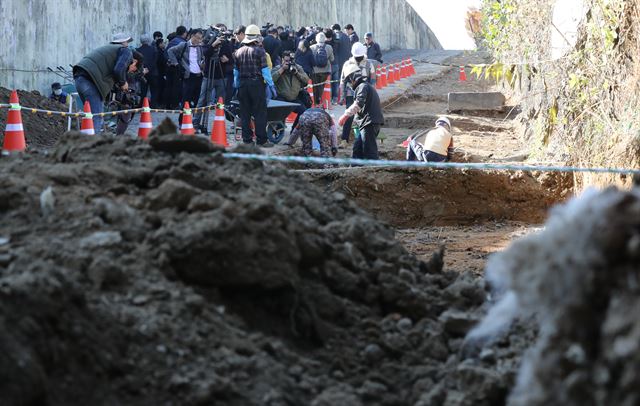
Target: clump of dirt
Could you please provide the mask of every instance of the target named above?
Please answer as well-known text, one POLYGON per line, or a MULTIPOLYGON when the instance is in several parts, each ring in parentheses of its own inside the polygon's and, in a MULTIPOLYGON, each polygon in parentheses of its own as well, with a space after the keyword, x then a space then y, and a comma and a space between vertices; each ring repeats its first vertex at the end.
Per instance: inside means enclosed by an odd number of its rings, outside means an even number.
MULTIPOLYGON (((67 119, 60 116, 50 116, 40 113, 36 114, 28 111, 28 108, 34 108, 52 111, 68 111, 65 106, 42 95, 36 91, 29 92, 25 91, 18 91, 20 103, 23 108, 22 113, 22 119, 27 147, 32 149, 37 148, 48 148, 53 147, 58 139, 67 130, 67 119)), ((7 109, 0 109, 0 147, 4 137, 4 129, 6 125, 7 115, 7 109)), ((4 104, 9 103, 11 91, 0 87, 0 103, 4 104)))
POLYGON ((490 260, 487 273, 492 285, 503 298, 492 312, 472 336, 487 338, 509 318, 499 321, 506 313, 522 316, 534 315, 540 327, 540 334, 535 346, 525 359, 519 373, 518 383, 509 399, 509 405, 542 405, 555 404, 578 405, 627 405, 640 403, 638 390, 640 363, 640 323, 637 316, 640 303, 639 265, 640 259, 640 190, 621 191, 611 188, 604 191, 589 190, 581 197, 556 210, 543 231, 516 242, 509 249, 490 260))
POLYGON ((0 396, 7 405, 140 404, 298 405, 503 404, 527 340, 506 338, 471 360, 459 356, 464 337, 481 315, 486 294, 482 280, 471 275, 460 275, 442 269, 443 250, 424 263, 407 253, 390 228, 376 221, 340 193, 327 193, 280 166, 251 161, 230 161, 209 147, 209 142, 168 135, 152 139, 150 143, 121 138, 87 137, 68 133, 50 154, 6 158, 0 161, 0 343, 0 396))

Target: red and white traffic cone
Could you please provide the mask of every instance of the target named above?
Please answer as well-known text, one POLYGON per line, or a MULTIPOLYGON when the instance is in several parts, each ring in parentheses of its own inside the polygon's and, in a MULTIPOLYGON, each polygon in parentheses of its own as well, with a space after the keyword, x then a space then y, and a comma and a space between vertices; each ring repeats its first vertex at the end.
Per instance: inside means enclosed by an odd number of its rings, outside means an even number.
POLYGON ((379 79, 381 83, 381 88, 383 89, 387 87, 387 75, 386 66, 383 65, 380 70, 380 77, 379 79))
POLYGON ((26 144, 21 114, 21 107, 19 103, 18 95, 16 90, 13 90, 10 96, 10 107, 8 113, 6 126, 4 135, 4 139, 2 153, 7 154, 14 152, 23 152, 26 148, 26 144))
POLYGON ((187 135, 191 136, 195 135, 195 129, 193 125, 192 116, 192 111, 190 107, 189 102, 185 102, 184 106, 183 113, 181 128, 181 135, 187 135))
POLYGON ((375 88, 378 90, 380 90, 382 89, 382 85, 380 68, 377 68, 376 71, 376 84, 375 88))
POLYGON ((322 99, 323 108, 326 110, 331 110, 332 108, 331 99, 332 97, 330 81, 331 81, 331 76, 328 76, 327 81, 325 82, 323 94, 322 99))
POLYGON ((460 66, 460 71, 459 78, 460 82, 466 82, 467 80, 466 71, 465 73, 465 68, 464 66, 460 66))
POLYGON ((313 88, 314 90, 313 83, 311 80, 309 80, 307 90, 312 102, 312 107, 316 107, 315 104, 315 100, 314 93, 313 88))
POLYGON ((401 80, 400 69, 400 64, 398 63, 395 64, 394 76, 394 80, 397 82, 401 80))
POLYGON ((87 100, 84 104, 83 110, 84 112, 83 117, 81 121, 81 133, 87 135, 95 135, 95 131, 94 127, 93 118, 89 101, 87 100))
POLYGON ((417 74, 415 67, 413 63, 412 59, 409 59, 410 72, 412 76, 417 74))
POLYGON ((222 97, 220 97, 216 106, 215 115, 213 126, 211 134, 211 139, 212 143, 226 147, 230 147, 227 140, 226 125, 225 120, 224 105, 224 101, 222 97))
POLYGON ((387 79, 389 85, 394 84, 395 82, 395 69, 393 64, 390 64, 388 68, 388 72, 387 79))
POLYGON ((142 139, 147 140, 153 126, 152 121, 151 114, 151 110, 149 106, 149 102, 147 96, 143 100, 143 110, 141 114, 139 127, 138 132, 138 137, 142 139))

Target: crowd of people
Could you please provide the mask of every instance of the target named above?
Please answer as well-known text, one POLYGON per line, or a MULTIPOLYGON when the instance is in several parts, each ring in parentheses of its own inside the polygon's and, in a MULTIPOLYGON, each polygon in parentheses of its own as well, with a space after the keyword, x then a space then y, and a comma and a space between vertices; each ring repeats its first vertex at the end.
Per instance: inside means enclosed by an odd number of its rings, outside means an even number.
MULTIPOLYGON (((343 29, 338 23, 329 28, 313 26, 296 29, 268 24, 260 28, 255 25, 237 27, 232 33, 223 23, 203 29, 188 29, 182 25, 166 37, 160 32, 140 36, 140 46, 132 47, 133 37, 117 33, 109 44, 93 50, 74 66, 73 73, 76 88, 82 101, 89 101, 93 113, 103 113, 104 102, 109 98, 132 104, 144 97, 148 97, 152 108, 180 109, 187 101, 191 107, 211 106, 221 97, 227 106, 234 98, 240 103, 239 113, 242 124, 242 142, 254 143, 251 121, 255 123, 255 142, 261 147, 271 147, 266 135, 267 100, 271 99, 296 103, 298 116, 293 128, 298 128, 304 114, 314 103, 320 106, 326 79, 331 78, 331 102, 335 104, 347 103, 347 111, 340 121, 342 143, 347 142, 354 119, 358 129, 353 156, 357 158, 377 159, 377 134, 384 121, 375 85, 375 68, 383 62, 380 47, 374 40, 372 33, 367 33, 362 44, 352 24, 347 24, 343 29), (307 91, 307 84, 314 83, 312 100, 307 91), (139 98, 126 96, 135 93, 139 98)), ((193 126, 203 134, 207 131, 207 113, 196 113, 193 126)), ((311 128, 314 120, 326 122, 326 115, 311 112, 304 121, 306 129, 311 128)), ((99 132, 102 127, 102 117, 94 116, 94 126, 99 132)), ((335 148, 334 144, 320 147, 323 155, 335 148)), ((125 132, 127 117, 118 116, 126 122, 124 126, 118 126, 118 133, 125 132)), ((62 99, 57 83, 52 96, 62 99)))

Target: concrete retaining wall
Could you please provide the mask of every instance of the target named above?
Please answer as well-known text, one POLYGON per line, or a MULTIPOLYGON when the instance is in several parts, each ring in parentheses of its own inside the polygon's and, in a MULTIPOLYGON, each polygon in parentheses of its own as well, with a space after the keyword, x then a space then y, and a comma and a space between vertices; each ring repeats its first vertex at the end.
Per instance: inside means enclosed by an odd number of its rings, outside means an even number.
POLYGON ((132 34, 137 40, 142 33, 160 30, 166 35, 178 25, 193 26, 205 26, 212 23, 225 22, 229 27, 254 23, 262 26, 266 21, 295 27, 314 23, 327 26, 337 22, 343 25, 352 23, 362 38, 367 31, 372 31, 383 48, 424 49, 441 49, 440 44, 431 31, 405 0, 332 0, 309 2, 290 0, 249 1, 243 0, 51 0, 1 0, 0 5, 0 37, 4 39, 0 51, 0 87, 47 90, 50 83, 59 78, 48 72, 22 72, 18 70, 45 70, 47 66, 66 66, 76 63, 86 52, 107 42, 114 32, 124 31, 132 34))

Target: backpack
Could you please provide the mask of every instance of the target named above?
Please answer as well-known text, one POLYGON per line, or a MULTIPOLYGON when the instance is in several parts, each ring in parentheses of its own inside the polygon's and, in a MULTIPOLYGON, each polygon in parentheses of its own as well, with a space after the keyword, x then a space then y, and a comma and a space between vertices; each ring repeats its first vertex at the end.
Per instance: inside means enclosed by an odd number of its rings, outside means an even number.
POLYGON ((314 65, 318 67, 326 67, 329 63, 329 59, 328 54, 326 49, 326 45, 319 45, 314 52, 314 65))

